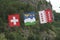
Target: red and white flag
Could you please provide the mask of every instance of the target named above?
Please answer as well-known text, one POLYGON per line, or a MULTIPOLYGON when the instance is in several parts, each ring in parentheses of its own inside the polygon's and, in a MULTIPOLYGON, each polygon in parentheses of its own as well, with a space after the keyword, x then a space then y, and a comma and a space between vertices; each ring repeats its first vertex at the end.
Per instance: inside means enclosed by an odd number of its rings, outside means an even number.
POLYGON ((41 11, 39 11, 39 15, 40 23, 42 24, 47 23, 46 17, 45 10, 41 11))
POLYGON ((12 15, 8 15, 9 26, 12 27, 16 26, 20 26, 20 18, 18 14, 14 14, 12 15))
POLYGON ((53 15, 51 10, 50 9, 46 9, 48 10, 39 11, 39 15, 40 21, 41 24, 48 23, 54 22, 53 21, 53 15))
POLYGON ((47 21, 49 23, 53 21, 53 17, 52 12, 50 9, 46 9, 48 10, 45 10, 47 21))

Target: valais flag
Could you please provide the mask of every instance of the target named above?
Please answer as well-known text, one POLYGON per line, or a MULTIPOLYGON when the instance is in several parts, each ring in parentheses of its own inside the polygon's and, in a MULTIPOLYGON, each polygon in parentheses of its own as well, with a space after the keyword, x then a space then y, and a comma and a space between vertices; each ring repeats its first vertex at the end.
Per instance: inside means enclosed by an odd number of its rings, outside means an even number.
POLYGON ((12 27, 16 26, 20 26, 20 18, 18 14, 11 14, 13 15, 8 15, 9 26, 12 27))
POLYGON ((46 9, 48 10, 45 10, 47 22, 49 23, 53 21, 53 15, 51 10, 50 9, 46 9))
POLYGON ((47 23, 51 23, 53 21, 53 17, 52 12, 50 9, 46 9, 48 10, 39 11, 39 16, 41 25, 42 24, 47 23))

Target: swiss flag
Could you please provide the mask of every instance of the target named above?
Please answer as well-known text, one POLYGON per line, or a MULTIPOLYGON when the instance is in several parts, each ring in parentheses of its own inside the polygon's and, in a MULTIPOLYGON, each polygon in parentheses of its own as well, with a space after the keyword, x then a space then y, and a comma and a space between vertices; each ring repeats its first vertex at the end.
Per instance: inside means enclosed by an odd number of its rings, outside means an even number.
POLYGON ((19 26, 20 26, 20 19, 19 14, 11 14, 13 15, 8 15, 8 19, 9 25, 10 27, 19 26))
POLYGON ((46 11, 45 9, 46 15, 47 22, 49 22, 49 23, 53 21, 53 19, 52 10, 48 9, 46 11))

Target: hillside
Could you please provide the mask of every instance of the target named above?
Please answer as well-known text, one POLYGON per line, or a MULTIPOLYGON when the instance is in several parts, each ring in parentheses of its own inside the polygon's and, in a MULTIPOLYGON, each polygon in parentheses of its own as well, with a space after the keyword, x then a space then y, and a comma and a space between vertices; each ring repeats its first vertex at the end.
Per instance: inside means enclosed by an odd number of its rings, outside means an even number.
MULTIPOLYGON (((59 14, 57 15, 54 11, 53 13, 55 13, 55 17, 57 18, 55 20, 58 20, 53 22, 53 23, 47 23, 47 24, 41 25, 39 21, 39 15, 38 15, 38 11, 40 11, 40 10, 45 10, 45 9, 50 8, 52 10, 52 5, 50 4, 50 2, 48 3, 48 2, 46 2, 46 0, 0 0, 0 38, 1 40, 47 40, 47 39, 50 39, 51 40, 55 39, 56 36, 56 31, 55 31, 56 29, 55 29, 55 26, 59 26, 57 24, 60 24, 56 22, 59 20, 60 17, 59 14), (37 12, 35 14, 36 15, 36 19, 37 21, 36 21, 36 25, 29 25, 29 26, 27 26, 24 24, 23 16, 25 12, 31 12, 31 11, 37 12), (10 14, 19 14, 20 15, 20 23, 21 23, 19 27, 15 26, 11 28, 11 27, 8 25, 8 15, 10 15, 10 14), (53 34, 51 35, 51 34, 53 34), (55 30, 54 30, 55 29, 55 30)), ((57 37, 58 38, 59 36, 57 37)), ((60 22, 60 21, 59 21, 60 22)), ((59 25, 60 26, 60 25, 59 25)))

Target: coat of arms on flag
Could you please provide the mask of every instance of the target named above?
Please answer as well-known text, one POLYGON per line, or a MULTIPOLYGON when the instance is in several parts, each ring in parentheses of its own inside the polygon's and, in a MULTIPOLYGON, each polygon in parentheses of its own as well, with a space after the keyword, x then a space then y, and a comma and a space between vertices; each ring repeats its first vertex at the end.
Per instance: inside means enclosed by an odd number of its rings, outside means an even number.
POLYGON ((13 15, 8 15, 8 20, 10 28, 11 27, 16 26, 20 26, 20 19, 19 14, 11 14, 13 15))
POLYGON ((25 25, 31 25, 35 24, 36 21, 35 16, 35 12, 28 12, 24 14, 24 21, 25 25))

